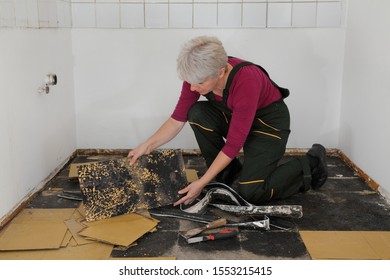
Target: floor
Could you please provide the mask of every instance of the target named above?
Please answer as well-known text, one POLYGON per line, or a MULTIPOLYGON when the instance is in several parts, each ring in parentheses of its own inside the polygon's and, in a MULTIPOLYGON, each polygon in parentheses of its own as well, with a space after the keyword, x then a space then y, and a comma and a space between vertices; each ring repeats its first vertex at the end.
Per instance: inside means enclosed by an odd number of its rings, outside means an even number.
MULTIPOLYGON (((325 232, 348 232, 371 231, 390 232, 390 204, 379 194, 374 190, 353 170, 339 157, 334 156, 328 156, 329 179, 321 189, 299 194, 282 201, 274 201, 271 205, 302 205, 303 211, 303 217, 299 219, 275 219, 271 218, 270 223, 279 227, 271 226, 269 231, 240 228, 239 236, 231 239, 188 244, 178 232, 202 225, 196 222, 177 218, 156 216, 159 222, 156 232, 148 233, 136 241, 137 245, 124 250, 112 249, 111 258, 141 258, 150 257, 186 259, 314 259, 300 233, 306 231, 325 232)), ((68 178, 70 164, 96 160, 96 156, 76 155, 26 207, 31 208, 78 208, 81 201, 60 197, 64 190, 78 197, 79 187, 78 182, 68 178)), ((186 169, 195 169, 200 177, 204 173, 206 168, 203 158, 196 154, 183 154, 186 169)), ((221 217, 241 219, 239 218, 211 208, 207 214, 221 217)), ((282 161, 290 160, 291 156, 285 156, 282 161)), ((103 157, 118 157, 118 155, 107 155, 103 157)), ((167 205, 163 210, 172 208, 167 205)))

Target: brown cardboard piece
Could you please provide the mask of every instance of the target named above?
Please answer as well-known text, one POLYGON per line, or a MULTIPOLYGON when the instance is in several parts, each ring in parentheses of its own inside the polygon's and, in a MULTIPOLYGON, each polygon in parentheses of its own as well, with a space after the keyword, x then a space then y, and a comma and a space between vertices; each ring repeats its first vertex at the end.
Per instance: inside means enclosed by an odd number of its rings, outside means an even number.
POLYGON ((68 230, 65 235, 64 239, 63 239, 60 247, 62 248, 66 247, 70 244, 72 237, 72 235, 70 231, 68 230))
POLYGON ((191 183, 194 181, 198 180, 198 178, 197 171, 194 169, 186 169, 185 171, 187 179, 188 182, 191 183))
POLYGON ((379 231, 375 232, 367 231, 300 231, 300 234, 309 253, 313 259, 340 259, 363 260, 369 260, 390 259, 390 232, 379 231))
POLYGON ((78 245, 82 245, 92 243, 96 241, 89 240, 79 235, 79 232, 86 228, 87 227, 78 220, 74 219, 68 219, 70 220, 65 220, 64 222, 71 233, 74 239, 78 245))
POLYGON ((87 227, 79 233, 82 236, 103 242, 115 245, 125 246, 129 246, 135 241, 146 233, 155 228, 158 222, 154 219, 150 219, 135 213, 130 214, 122 215, 111 218, 100 220, 95 222, 87 223, 87 227))
POLYGON ((69 174, 68 177, 71 178, 78 178, 78 167, 81 166, 90 165, 95 163, 95 161, 93 162, 77 163, 72 163, 70 166, 69 174))
POLYGON ((112 245, 96 242, 94 243, 74 247, 70 246, 65 248, 46 250, 32 250, 12 251, 0 252, 0 260, 107 260, 110 256, 114 245, 112 245))
POLYGON ((0 251, 13 250, 18 250, 49 249, 60 248, 67 231, 67 226, 63 223, 64 219, 69 219, 72 215, 75 209, 24 209, 4 228, 0 238, 0 251))

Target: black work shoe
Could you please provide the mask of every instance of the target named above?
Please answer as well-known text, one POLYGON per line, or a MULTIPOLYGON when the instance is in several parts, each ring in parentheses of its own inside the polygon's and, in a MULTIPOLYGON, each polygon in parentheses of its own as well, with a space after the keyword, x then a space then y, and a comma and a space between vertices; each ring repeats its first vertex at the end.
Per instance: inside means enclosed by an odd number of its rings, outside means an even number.
POLYGON ((311 185, 313 189, 317 189, 319 188, 324 184, 328 177, 328 172, 326 158, 326 151, 324 147, 320 144, 313 144, 312 148, 307 152, 307 156, 308 156, 311 167, 311 172, 312 178, 311 185))
POLYGON ((234 158, 230 164, 222 171, 216 176, 215 180, 218 182, 223 183, 229 186, 231 186, 234 182, 239 176, 242 169, 242 165, 238 159, 234 158))

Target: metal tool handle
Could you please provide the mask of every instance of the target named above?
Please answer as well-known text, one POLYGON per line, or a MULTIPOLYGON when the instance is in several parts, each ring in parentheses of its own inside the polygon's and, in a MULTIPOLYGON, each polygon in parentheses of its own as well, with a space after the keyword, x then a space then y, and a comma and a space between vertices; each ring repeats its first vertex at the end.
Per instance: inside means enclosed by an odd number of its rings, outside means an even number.
POLYGON ((213 234, 208 235, 210 241, 211 240, 226 239, 231 238, 237 235, 238 233, 238 231, 237 230, 233 230, 225 229, 213 234))
POLYGON ((224 218, 220 218, 220 219, 213 221, 207 224, 206 227, 208 229, 212 229, 217 228, 226 224, 227 222, 228 221, 224 218))

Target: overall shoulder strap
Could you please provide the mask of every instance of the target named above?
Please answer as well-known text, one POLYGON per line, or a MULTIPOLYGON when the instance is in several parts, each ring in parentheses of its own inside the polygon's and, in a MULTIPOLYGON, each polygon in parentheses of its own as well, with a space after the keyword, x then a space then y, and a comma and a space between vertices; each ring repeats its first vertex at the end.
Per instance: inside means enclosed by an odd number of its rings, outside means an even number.
POLYGON ((226 85, 224 90, 228 91, 236 73, 243 67, 249 65, 254 65, 253 63, 248 61, 245 61, 240 63, 236 65, 235 65, 229 74, 226 85))
POLYGON ((223 99, 225 103, 226 104, 229 93, 229 89, 232 82, 236 73, 243 67, 249 65, 254 65, 258 67, 268 77, 275 87, 277 87, 284 98, 288 97, 289 95, 289 91, 287 88, 283 88, 277 85, 270 77, 267 71, 262 67, 261 66, 248 61, 244 61, 234 66, 229 75, 227 81, 223 94, 223 99))
POLYGON ((226 105, 227 104, 227 100, 229 93, 229 89, 232 82, 236 73, 243 67, 249 65, 254 65, 253 63, 248 61, 244 61, 234 66, 230 73, 229 74, 225 87, 225 88, 223 91, 223 101, 226 105))

